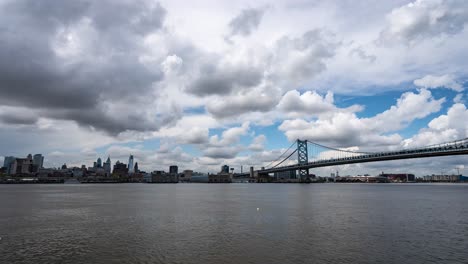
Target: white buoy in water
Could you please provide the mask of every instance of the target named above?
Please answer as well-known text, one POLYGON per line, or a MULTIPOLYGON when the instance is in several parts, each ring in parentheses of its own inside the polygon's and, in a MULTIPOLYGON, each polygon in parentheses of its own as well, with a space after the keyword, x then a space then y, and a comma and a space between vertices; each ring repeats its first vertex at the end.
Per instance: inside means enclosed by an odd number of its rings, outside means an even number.
POLYGON ((257 211, 261 210, 259 209, 261 208, 257 208, 257 211))

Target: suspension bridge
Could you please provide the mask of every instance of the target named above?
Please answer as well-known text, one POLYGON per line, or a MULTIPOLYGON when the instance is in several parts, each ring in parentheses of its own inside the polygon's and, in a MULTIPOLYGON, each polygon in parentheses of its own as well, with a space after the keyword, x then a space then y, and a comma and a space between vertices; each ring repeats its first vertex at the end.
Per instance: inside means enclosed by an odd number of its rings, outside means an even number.
MULTIPOLYGON (((309 179, 309 169, 323 167, 351 164, 395 160, 433 157, 463 155, 468 155, 468 138, 416 148, 412 148, 390 151, 368 152, 355 151, 344 148, 335 148, 326 146, 305 140, 297 140, 291 144, 289 148, 282 152, 278 158, 256 172, 260 175, 267 175, 271 173, 290 171, 297 171, 301 180, 305 180, 309 179)), ((237 176, 253 176, 250 174, 244 173, 237 176)))

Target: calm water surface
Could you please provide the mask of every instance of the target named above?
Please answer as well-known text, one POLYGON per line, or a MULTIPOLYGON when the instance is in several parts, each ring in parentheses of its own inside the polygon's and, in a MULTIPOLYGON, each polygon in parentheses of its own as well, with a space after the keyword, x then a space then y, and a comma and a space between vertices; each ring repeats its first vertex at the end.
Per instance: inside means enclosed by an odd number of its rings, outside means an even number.
POLYGON ((434 185, 412 184, 234 184, 130 184, 84 185, 0 185, 0 263, 256 263, 468 263, 468 185, 460 184, 434 185))

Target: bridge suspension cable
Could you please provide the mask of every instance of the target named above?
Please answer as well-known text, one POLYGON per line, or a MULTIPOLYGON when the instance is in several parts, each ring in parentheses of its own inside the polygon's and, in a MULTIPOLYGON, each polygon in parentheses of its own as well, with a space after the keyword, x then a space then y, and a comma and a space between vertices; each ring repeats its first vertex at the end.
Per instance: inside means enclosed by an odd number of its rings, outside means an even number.
POLYGON ((297 152, 297 149, 295 150, 289 155, 280 162, 274 166, 272 167, 271 168, 271 169, 275 168, 280 165, 285 161, 289 159, 291 156, 297 152))
MULTIPOLYGON (((268 168, 273 164, 281 159, 295 144, 296 146, 296 141, 294 141, 279 157, 271 162, 267 165, 266 164, 265 168, 268 168)), ((277 166, 283 162, 284 160, 282 161, 278 164, 273 167, 273 168, 277 166)), ((288 158, 292 156, 292 155, 291 153, 288 157, 288 158)), ((298 150, 296 149, 293 153, 298 150)))

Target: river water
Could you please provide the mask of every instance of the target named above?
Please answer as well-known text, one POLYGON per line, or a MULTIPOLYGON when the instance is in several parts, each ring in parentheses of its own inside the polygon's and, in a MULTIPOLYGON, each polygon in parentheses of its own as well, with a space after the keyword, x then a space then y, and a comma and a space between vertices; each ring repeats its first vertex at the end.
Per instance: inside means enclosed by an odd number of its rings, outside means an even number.
POLYGON ((461 184, 210 184, 108 184, 78 185, 0 185, 0 263, 256 263, 468 263, 468 185, 461 184))

